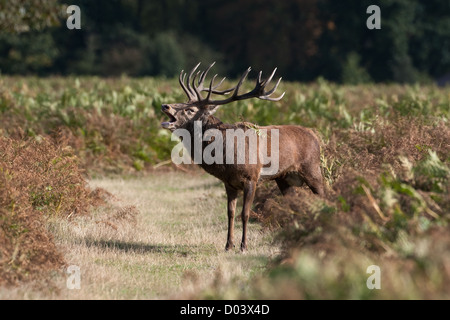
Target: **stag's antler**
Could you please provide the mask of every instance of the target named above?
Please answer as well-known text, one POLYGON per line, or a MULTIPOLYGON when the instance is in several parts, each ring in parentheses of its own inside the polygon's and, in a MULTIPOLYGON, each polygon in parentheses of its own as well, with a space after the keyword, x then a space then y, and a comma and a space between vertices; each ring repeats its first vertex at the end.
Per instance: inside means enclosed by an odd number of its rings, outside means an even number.
POLYGON ((263 100, 278 101, 283 98, 285 91, 279 97, 275 98, 270 97, 276 90, 282 78, 280 78, 274 87, 266 93, 265 88, 271 81, 277 69, 275 68, 269 78, 265 80, 262 80, 262 71, 259 72, 254 89, 247 93, 240 95, 238 93, 240 88, 251 70, 250 67, 246 70, 235 87, 220 91, 215 89, 221 86, 226 78, 223 78, 216 86, 214 83, 217 73, 212 79, 208 88, 204 88, 204 81, 209 70, 214 66, 215 62, 214 62, 204 71, 195 71, 199 68, 200 63, 193 68, 187 78, 186 84, 185 85, 186 75, 183 70, 180 74, 179 81, 181 86, 187 95, 190 103, 194 103, 199 106, 223 105, 235 101, 247 99, 256 97, 263 100), (210 100, 211 94, 225 95, 231 92, 233 92, 229 98, 221 100, 210 100), (203 98, 201 94, 202 91, 208 92, 207 97, 203 98), (197 86, 194 82, 199 75, 197 86))

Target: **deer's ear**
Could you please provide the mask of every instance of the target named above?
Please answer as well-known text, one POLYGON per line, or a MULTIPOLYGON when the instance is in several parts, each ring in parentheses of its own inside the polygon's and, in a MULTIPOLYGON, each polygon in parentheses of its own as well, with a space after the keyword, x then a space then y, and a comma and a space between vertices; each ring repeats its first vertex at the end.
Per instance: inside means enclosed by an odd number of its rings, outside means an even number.
POLYGON ((207 113, 210 115, 212 115, 219 109, 220 105, 216 106, 214 106, 208 107, 208 109, 207 113))

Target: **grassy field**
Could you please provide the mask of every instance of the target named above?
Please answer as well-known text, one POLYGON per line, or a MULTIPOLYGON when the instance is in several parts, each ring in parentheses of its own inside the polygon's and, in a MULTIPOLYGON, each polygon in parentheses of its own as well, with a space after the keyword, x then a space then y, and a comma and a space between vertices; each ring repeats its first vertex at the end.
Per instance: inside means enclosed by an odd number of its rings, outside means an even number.
MULTIPOLYGON (((188 298, 202 290, 208 296, 208 287, 232 280, 238 282, 237 290, 248 288, 252 277, 264 273, 270 260, 280 253, 280 247, 272 243, 273 233, 266 231, 257 223, 251 223, 249 229, 250 253, 241 255, 237 249, 233 252, 225 252, 226 231, 225 191, 220 183, 206 175, 174 172, 152 174, 141 178, 108 178, 91 180, 91 186, 105 189, 114 195, 110 206, 94 211, 90 217, 82 217, 71 220, 57 219, 50 221, 50 228, 55 236, 55 243, 64 254, 65 264, 79 266, 81 273, 80 290, 70 290, 66 288, 67 274, 59 273, 51 276, 52 286, 34 288, 28 285, 0 290, 0 298, 79 299, 171 299, 188 298)), ((236 236, 240 235, 240 223, 237 223, 236 236)))
POLYGON ((196 171, 186 172, 170 164, 170 152, 175 143, 159 124, 166 117, 160 112, 161 104, 186 100, 176 80, 151 78, 135 79, 0 77, 0 296, 24 298, 113 298, 316 299, 446 299, 450 298, 450 232, 450 89, 433 86, 373 84, 354 86, 342 86, 319 80, 312 84, 282 83, 279 90, 287 93, 279 104, 258 100, 236 102, 222 108, 215 114, 225 122, 249 121, 258 124, 297 124, 313 128, 322 141, 321 160, 327 195, 320 199, 304 189, 297 189, 297 195, 282 197, 273 184, 260 184, 254 203, 255 216, 250 228, 249 253, 224 253, 226 233, 226 201, 223 188, 215 179, 196 171), (82 289, 67 291, 65 269, 70 265, 78 265, 82 273, 82 289), (366 284, 370 264, 380 266, 382 290, 369 290, 366 284))

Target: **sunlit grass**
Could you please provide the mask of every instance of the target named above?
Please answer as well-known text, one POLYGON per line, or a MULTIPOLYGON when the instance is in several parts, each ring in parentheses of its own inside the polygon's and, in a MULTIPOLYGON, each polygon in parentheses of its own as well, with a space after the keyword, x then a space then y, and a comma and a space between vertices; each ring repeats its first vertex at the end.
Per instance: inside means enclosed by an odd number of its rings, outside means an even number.
MULTIPOLYGON (((249 229, 250 253, 243 255, 237 250, 225 253, 226 227, 224 201, 224 188, 216 183, 215 179, 205 175, 176 173, 151 174, 145 178, 121 179, 104 179, 91 181, 91 186, 103 188, 112 193, 117 200, 111 200, 113 206, 98 209, 89 217, 79 217, 68 221, 64 219, 53 220, 50 225, 57 246, 63 253, 67 265, 78 265, 81 271, 81 290, 69 290, 66 286, 67 274, 55 275, 52 280, 56 286, 51 291, 44 288, 38 291, 25 285, 21 289, 13 289, 16 299, 28 294, 39 298, 86 299, 138 299, 185 298, 211 285, 220 278, 224 281, 239 281, 242 286, 248 287, 253 277, 264 273, 270 261, 280 252, 278 246, 272 243, 272 233, 264 232, 259 224, 251 223, 249 229), (114 212, 126 208, 119 219, 114 212)), ((236 238, 241 236, 240 222, 236 223, 236 238)), ((0 296, 5 297, 12 292, 4 289, 0 296)))
MULTIPOLYGON (((161 104, 186 101, 176 79, 134 78, 105 79, 92 77, 70 78, 48 78, 0 77, 0 135, 19 140, 26 137, 39 141, 49 139, 66 147, 93 178, 92 185, 104 188, 123 201, 117 206, 126 208, 119 215, 115 207, 95 209, 88 218, 75 216, 70 220, 56 218, 49 225, 67 263, 80 265, 84 273, 82 291, 67 291, 64 276, 54 274, 55 290, 34 291, 25 286, 14 290, 19 298, 31 294, 55 298, 159 298, 163 297, 300 299, 448 298, 450 277, 448 246, 450 242, 448 231, 450 204, 449 186, 450 174, 450 88, 377 84, 349 86, 336 85, 322 80, 309 84, 284 82, 280 85, 279 92, 287 91, 285 97, 277 103, 253 99, 222 106, 215 115, 226 122, 248 121, 259 125, 278 124, 297 124, 313 128, 322 140, 321 161, 327 192, 325 199, 319 199, 306 190, 300 190, 297 198, 282 198, 273 184, 260 185, 254 208, 258 213, 260 222, 251 225, 249 254, 224 253, 226 233, 226 200, 223 188, 219 181, 207 175, 194 175, 169 172, 149 174, 155 168, 168 166, 172 145, 169 132, 159 127, 165 116, 160 112, 161 104), (382 273, 382 290, 372 291, 366 287, 367 267, 371 264, 379 265, 382 273), (117 178, 108 178, 110 172, 117 178)), ((58 209, 58 198, 51 197, 55 190, 45 190, 31 198, 36 207, 51 205, 58 209)), ((252 88, 251 78, 242 90, 252 88)), ((234 81, 228 81, 223 85, 231 87, 234 81)))

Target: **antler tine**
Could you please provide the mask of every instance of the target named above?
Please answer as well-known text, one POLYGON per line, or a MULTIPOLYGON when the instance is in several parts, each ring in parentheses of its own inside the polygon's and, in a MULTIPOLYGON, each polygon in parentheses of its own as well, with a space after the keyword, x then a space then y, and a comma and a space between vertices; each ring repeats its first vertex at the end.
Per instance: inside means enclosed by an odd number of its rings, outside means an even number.
POLYGON ((188 76, 186 83, 187 84, 187 88, 189 91, 190 92, 189 97, 192 101, 195 101, 196 97, 195 92, 191 86, 191 78, 194 73, 198 68, 200 64, 200 61, 191 71, 189 75, 188 76), (192 99, 193 98, 195 99, 192 99))
MULTIPOLYGON (((226 77, 225 77, 219 82, 220 83, 210 89, 214 90, 221 86, 224 81, 225 81, 226 77)), ((217 76, 217 75, 218 74, 214 75, 217 76)), ((225 91, 227 91, 226 89, 225 91)))
POLYGON ((284 97, 285 93, 284 91, 278 98, 272 98, 264 97, 266 98, 261 98, 262 100, 273 101, 279 101, 284 97))
POLYGON ((199 90, 202 91, 203 89, 203 84, 207 74, 211 68, 215 65, 216 62, 213 62, 201 75, 198 82, 198 87, 202 89, 199 90))
POLYGON ((261 83, 262 81, 262 71, 259 71, 257 81, 257 83, 261 83))
POLYGON ((251 71, 251 67, 249 67, 243 74, 240 79, 237 85, 233 88, 222 91, 227 93, 233 91, 233 95, 230 97, 226 99, 217 101, 213 101, 209 100, 210 93, 214 93, 212 89, 212 82, 210 83, 210 87, 208 95, 208 99, 204 100, 205 104, 219 105, 226 104, 233 101, 240 100, 242 96, 238 96, 238 93, 241 86, 247 77, 250 71, 251 71))
POLYGON ((276 72, 277 68, 275 68, 270 76, 266 80, 265 79, 261 85, 264 87, 268 84, 269 84, 273 77, 276 72))
POLYGON ((215 64, 215 62, 213 62, 205 71, 201 72, 197 85, 196 87, 195 84, 195 80, 198 75, 200 71, 195 75, 193 81, 192 79, 192 84, 194 88, 194 90, 197 96, 199 102, 203 100, 200 92, 205 90, 203 86, 204 86, 204 81, 209 71, 215 64))
POLYGON ((221 105, 236 101, 255 97, 263 100, 278 101, 282 99, 285 93, 283 92, 279 97, 275 98, 270 97, 277 89, 282 79, 280 77, 272 89, 266 92, 265 88, 272 80, 278 68, 274 69, 270 76, 266 79, 262 81, 262 71, 259 72, 254 89, 247 93, 239 95, 239 91, 251 70, 251 66, 243 73, 236 86, 225 90, 220 91, 215 89, 221 86, 226 78, 223 78, 216 86, 214 84, 217 74, 211 79, 208 90, 204 88, 204 82, 210 69, 214 66, 215 62, 214 62, 204 71, 197 71, 200 63, 195 66, 188 75, 183 71, 180 73, 179 80, 181 86, 188 96, 191 102, 197 103, 200 106, 205 107, 209 105, 221 105), (220 100, 210 100, 211 95, 214 94, 224 95, 229 93, 232 92, 232 95, 226 99, 220 100), (201 93, 203 91, 207 91, 207 97, 203 100, 201 93))
MULTIPOLYGON (((212 93, 220 95, 224 95, 229 93, 233 91, 235 88, 235 87, 221 91, 215 90, 216 89, 221 86, 224 81, 225 81, 226 77, 224 77, 219 83, 210 89, 203 89, 203 91, 208 91, 212 90, 212 93)), ((217 76, 217 75, 218 74, 214 75, 217 76)))
POLYGON ((276 84, 270 91, 266 92, 264 96, 265 98, 266 99, 262 98, 261 99, 272 101, 278 101, 284 96, 285 92, 283 92, 283 93, 280 97, 276 98, 269 98, 276 90, 282 79, 281 77, 280 77, 276 84), (276 100, 273 100, 274 99, 276 100))
MULTIPOLYGON (((236 100, 240 88, 243 83, 251 70, 250 66, 244 73, 241 77, 238 83, 235 87, 222 91, 214 91, 212 85, 212 83, 210 83, 210 89, 208 89, 208 97, 209 97, 211 93, 218 94, 222 94, 222 95, 233 91, 233 95, 227 99, 218 101, 212 101, 208 99, 205 99, 205 103, 208 104, 225 104, 232 101, 236 100)), ((225 78, 218 84, 220 85, 225 79, 225 78)), ((213 87, 217 89, 218 86, 213 87)))
MULTIPOLYGON (((197 86, 195 86, 195 81, 197 77, 200 73, 200 71, 197 71, 197 72, 194 76, 192 80, 192 83, 193 89, 196 95, 198 100, 196 101, 201 101, 203 100, 199 90, 197 86)), ((203 73, 202 74, 203 76, 203 73)))
POLYGON ((261 97, 258 97, 259 99, 271 101, 278 101, 282 99, 284 97, 285 93, 284 91, 279 97, 275 98, 271 98, 270 96, 273 92, 269 94, 261 97))
POLYGON ((196 72, 193 78, 191 84, 192 82, 192 86, 194 90, 196 88, 195 83, 195 81, 197 77, 201 72, 200 70, 196 72))
POLYGON ((230 98, 222 100, 216 101, 208 101, 209 104, 216 105, 222 105, 234 101, 242 100, 255 97, 263 100, 274 101, 278 101, 282 99, 285 93, 282 93, 279 97, 275 98, 270 97, 276 90, 282 78, 279 79, 274 87, 266 93, 264 90, 267 85, 272 79, 277 69, 276 67, 270 76, 266 79, 262 81, 262 72, 260 71, 258 75, 254 89, 249 92, 242 95, 238 95, 238 91, 251 69, 252 68, 248 68, 241 78, 239 82, 235 88, 233 94, 230 98))
POLYGON ((186 86, 184 82, 186 77, 186 73, 182 70, 179 76, 179 82, 182 88, 188 97, 190 101, 193 97, 191 93, 186 86))
MULTIPOLYGON (((205 100, 208 101, 209 101, 211 93, 213 92, 213 85, 214 81, 217 76, 217 74, 215 74, 212 79, 210 83, 208 92, 207 96, 205 100)), ((224 79, 220 82, 220 84, 222 83, 224 79)))
POLYGON ((244 73, 240 79, 237 85, 234 90, 232 98, 233 97, 237 97, 237 96, 239 89, 247 77, 250 71, 251 71, 251 67, 249 67, 244 73))
POLYGON ((274 87, 270 90, 266 92, 264 91, 266 86, 270 83, 273 77, 276 72, 277 68, 276 67, 268 78, 262 81, 262 71, 259 72, 257 82, 255 87, 252 91, 248 93, 248 97, 252 97, 254 93, 258 93, 260 94, 256 97, 263 100, 274 101, 279 101, 284 96, 285 92, 283 92, 283 94, 277 98, 272 98, 270 97, 276 90, 282 79, 281 76, 274 87))

